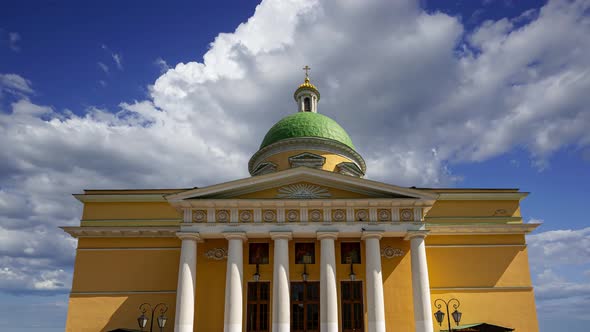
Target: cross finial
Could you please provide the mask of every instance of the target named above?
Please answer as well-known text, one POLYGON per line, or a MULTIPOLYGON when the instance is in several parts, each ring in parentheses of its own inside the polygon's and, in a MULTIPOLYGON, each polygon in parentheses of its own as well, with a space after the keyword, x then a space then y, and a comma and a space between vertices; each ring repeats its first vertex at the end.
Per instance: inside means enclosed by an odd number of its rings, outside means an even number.
POLYGON ((311 68, 307 65, 302 69, 305 71, 305 78, 308 79, 309 75, 308 77, 308 72, 311 68))

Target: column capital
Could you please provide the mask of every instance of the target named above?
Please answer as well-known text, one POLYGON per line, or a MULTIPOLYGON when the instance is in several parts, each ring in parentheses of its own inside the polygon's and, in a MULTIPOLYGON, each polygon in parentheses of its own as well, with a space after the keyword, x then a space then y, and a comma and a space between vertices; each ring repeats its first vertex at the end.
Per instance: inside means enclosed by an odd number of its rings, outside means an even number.
POLYGON ((235 239, 240 239, 244 241, 248 240, 245 232, 225 232, 223 233, 224 237, 228 240, 235 239))
POLYGON ((286 232, 270 232, 270 236, 272 240, 280 239, 284 239, 291 240, 292 238, 292 232, 288 231, 284 231, 286 232))
POLYGON ((417 237, 424 238, 428 235, 429 231, 427 230, 408 230, 407 234, 405 235, 404 240, 410 240, 413 238, 417 237))
POLYGON ((371 238, 375 238, 379 240, 383 237, 383 231, 370 230, 368 231, 363 231, 361 237, 362 240, 370 239, 371 238))
POLYGON ((198 232, 177 232, 176 235, 179 239, 184 240, 192 240, 198 242, 203 242, 203 241, 198 232))
POLYGON ((338 237, 339 232, 335 231, 319 231, 317 232, 316 232, 318 241, 319 240, 325 239, 329 239, 336 240, 338 237))

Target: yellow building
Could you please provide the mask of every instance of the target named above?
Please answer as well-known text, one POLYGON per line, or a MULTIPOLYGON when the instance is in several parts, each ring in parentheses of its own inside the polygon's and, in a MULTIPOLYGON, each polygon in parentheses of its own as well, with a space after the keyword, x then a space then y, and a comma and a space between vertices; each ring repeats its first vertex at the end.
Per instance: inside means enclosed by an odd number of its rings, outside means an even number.
MULTIPOLYGON (((447 330, 448 316, 456 310, 462 314, 459 324, 462 331, 478 331, 475 324, 482 323, 528 332, 538 331, 533 290, 531 283, 525 235, 538 225, 522 223, 519 201, 528 195, 516 189, 461 189, 409 188, 363 179, 367 166, 346 132, 333 120, 318 113, 319 90, 306 78, 293 94, 299 111, 282 119, 269 130, 248 164, 251 177, 200 188, 139 190, 87 190, 75 196, 84 206, 80 226, 62 228, 78 240, 78 245, 67 320, 67 331, 112 331, 120 328, 137 329, 141 303, 160 304, 153 313, 144 305, 148 331, 151 323, 158 330, 158 317, 167 317, 165 331, 224 331, 228 332, 281 331, 413 331, 426 332, 447 330), (439 310, 446 315, 439 326, 436 315, 439 310), (451 301, 449 309, 439 299, 451 301)), ((450 319, 453 329, 458 325, 450 319)))

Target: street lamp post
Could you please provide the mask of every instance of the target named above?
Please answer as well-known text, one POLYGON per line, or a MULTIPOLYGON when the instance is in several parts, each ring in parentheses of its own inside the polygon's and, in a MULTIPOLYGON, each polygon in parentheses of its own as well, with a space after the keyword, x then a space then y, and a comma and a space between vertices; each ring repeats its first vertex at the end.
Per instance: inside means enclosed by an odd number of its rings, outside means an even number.
POLYGON ((462 313, 456 309, 460 306, 460 302, 457 299, 453 298, 448 301, 444 301, 443 299, 435 299, 434 304, 438 310, 434 314, 435 318, 441 327, 445 314, 445 313, 440 310, 442 308, 442 304, 437 302, 441 302, 446 306, 446 311, 448 327, 448 332, 452 332, 452 329, 450 319, 451 315, 458 326, 461 319, 462 313), (452 303, 453 308, 455 309, 451 314, 449 310, 449 306, 452 303), (457 303, 453 303, 453 301, 456 302, 457 303))
POLYGON ((153 307, 148 303, 144 303, 139 306, 139 310, 141 311, 141 316, 137 320, 142 332, 147 324, 148 319, 145 315, 146 311, 151 311, 150 326, 150 332, 152 332, 153 328, 154 314, 157 309, 160 308, 160 314, 157 318, 158 324, 159 329, 160 327, 160 332, 162 332, 164 328, 167 321, 167 317, 163 314, 169 309, 167 305, 163 303, 158 303, 153 307))

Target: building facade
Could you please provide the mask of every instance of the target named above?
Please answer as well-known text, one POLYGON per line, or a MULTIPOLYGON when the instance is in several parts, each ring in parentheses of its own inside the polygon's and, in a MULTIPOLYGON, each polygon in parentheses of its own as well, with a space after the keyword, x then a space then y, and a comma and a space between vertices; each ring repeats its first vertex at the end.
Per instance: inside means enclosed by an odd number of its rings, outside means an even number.
POLYGON ((62 228, 78 240, 78 244, 66 331, 111 331, 120 328, 137 329, 141 303, 162 304, 155 311, 153 326, 157 328, 157 317, 167 317, 166 331, 192 332, 197 331, 254 332, 261 331, 412 331, 427 332, 447 330, 447 317, 440 327, 433 314, 440 309, 450 315, 437 299, 456 299, 462 316, 460 324, 484 323, 513 328, 517 331, 538 331, 533 290, 531 283, 525 235, 538 226, 522 222, 519 201, 528 195, 516 189, 489 189, 407 188, 365 179, 366 164, 344 129, 333 120, 318 113, 319 92, 306 75, 305 82, 294 91, 297 112, 282 119, 270 129, 248 164, 251 177, 200 188, 153 190, 87 190, 75 197, 84 204, 80 226, 62 228))

